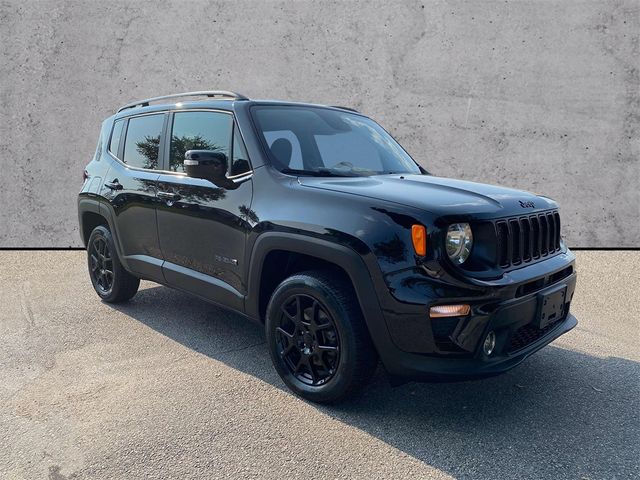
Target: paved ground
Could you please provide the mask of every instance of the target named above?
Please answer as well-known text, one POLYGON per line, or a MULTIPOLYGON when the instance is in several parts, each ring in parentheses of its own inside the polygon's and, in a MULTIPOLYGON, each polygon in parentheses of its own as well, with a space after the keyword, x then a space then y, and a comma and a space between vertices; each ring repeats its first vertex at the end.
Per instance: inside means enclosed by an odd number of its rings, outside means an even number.
POLYGON ((0 478, 304 478, 638 478, 640 450, 639 252, 578 252, 580 280, 573 312, 581 322, 576 329, 504 376, 482 381, 453 384, 411 384, 391 389, 381 371, 361 399, 339 407, 318 407, 290 395, 272 369, 259 326, 189 296, 147 282, 128 305, 114 307, 101 303, 92 291, 84 267, 84 252, 0 252, 0 478))

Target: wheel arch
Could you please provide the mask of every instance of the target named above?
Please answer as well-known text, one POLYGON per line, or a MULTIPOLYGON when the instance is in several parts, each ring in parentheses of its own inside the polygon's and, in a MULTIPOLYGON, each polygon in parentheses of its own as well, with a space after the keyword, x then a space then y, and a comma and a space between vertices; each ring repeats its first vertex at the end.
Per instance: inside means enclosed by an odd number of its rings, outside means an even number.
POLYGON ((245 314, 261 322, 264 320, 265 294, 264 281, 271 281, 266 290, 268 294, 267 303, 272 292, 280 281, 298 270, 287 271, 287 265, 282 265, 281 273, 274 277, 266 278, 270 272, 265 267, 270 268, 271 255, 281 255, 281 258, 276 260, 290 261, 292 255, 302 258, 304 263, 307 259, 317 260, 319 266, 339 269, 340 273, 345 275, 353 287, 370 334, 376 348, 379 352, 391 346, 390 338, 369 270, 361 256, 351 248, 322 239, 301 234, 278 232, 266 232, 259 236, 254 245, 251 256, 247 285, 247 295, 245 299, 245 314))
POLYGON ((112 236, 116 250, 121 262, 126 270, 130 271, 128 264, 122 254, 122 250, 111 207, 105 205, 105 201, 101 201, 97 198, 90 198, 81 194, 78 200, 78 212, 81 238, 86 248, 90 234, 94 228, 100 225, 104 225, 108 227, 112 236))
POLYGON ((100 203, 97 199, 88 197, 84 195, 79 195, 78 204, 79 234, 84 246, 87 247, 87 244, 92 231, 99 225, 108 225, 108 221, 100 211, 100 203))

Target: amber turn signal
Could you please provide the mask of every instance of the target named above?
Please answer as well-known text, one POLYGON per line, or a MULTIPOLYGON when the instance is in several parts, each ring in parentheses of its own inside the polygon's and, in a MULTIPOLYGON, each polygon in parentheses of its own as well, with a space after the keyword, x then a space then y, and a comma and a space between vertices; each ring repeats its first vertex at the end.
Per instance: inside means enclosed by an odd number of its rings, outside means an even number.
POLYGON ((466 304, 462 304, 458 305, 440 305, 431 307, 430 312, 430 317, 433 318, 452 317, 465 316, 469 314, 470 310, 470 305, 466 304))
POLYGON ((415 224, 417 225, 412 225, 412 231, 411 229, 413 246, 416 254, 420 256, 426 256, 426 229, 423 225, 419 225, 415 224))

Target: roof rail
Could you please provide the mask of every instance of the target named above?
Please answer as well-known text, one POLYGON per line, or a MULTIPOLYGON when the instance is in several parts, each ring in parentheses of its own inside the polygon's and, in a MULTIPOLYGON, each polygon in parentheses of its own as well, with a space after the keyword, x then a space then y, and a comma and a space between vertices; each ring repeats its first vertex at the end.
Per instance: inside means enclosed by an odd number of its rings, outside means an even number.
POLYGON ((355 109, 349 107, 339 106, 333 105, 332 108, 335 108, 350 111, 357 113, 361 113, 355 109))
POLYGON ((144 100, 141 100, 127 104, 119 108, 118 112, 131 108, 147 106, 152 102, 154 102, 183 97, 192 97, 199 96, 228 98, 238 100, 249 100, 249 98, 241 94, 232 91, 216 90, 211 91, 203 91, 187 92, 156 97, 149 98, 144 100))

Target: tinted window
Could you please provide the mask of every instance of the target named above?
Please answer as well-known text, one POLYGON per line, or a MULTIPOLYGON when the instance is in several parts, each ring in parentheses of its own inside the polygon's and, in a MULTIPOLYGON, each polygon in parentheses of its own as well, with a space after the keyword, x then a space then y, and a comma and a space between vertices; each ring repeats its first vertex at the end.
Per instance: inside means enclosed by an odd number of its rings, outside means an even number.
POLYGON ((124 120, 121 119, 115 122, 109 146, 109 150, 113 155, 117 157, 124 124, 124 120))
POLYGON ((273 165, 280 170, 291 169, 304 171, 298 173, 354 176, 393 173, 421 173, 420 168, 413 160, 387 132, 374 121, 364 116, 339 110, 314 107, 262 106, 251 109, 252 115, 269 149, 268 153, 273 165))
POLYGON ((170 151, 170 170, 184 173, 184 155, 187 150, 210 150, 222 153, 229 157, 231 146, 233 120, 231 115, 222 113, 210 112, 182 112, 174 114, 170 151))
POLYGON ((230 176, 240 175, 251 170, 245 146, 241 136, 236 125, 234 126, 233 143, 233 158, 229 172, 230 176))
POLYGON ((158 169, 158 163, 160 139, 164 121, 164 114, 152 115, 130 118, 127 130, 124 151, 123 160, 127 165, 148 169, 158 169))
POLYGON ((313 135, 325 167, 339 164, 345 161, 357 166, 368 170, 379 171, 384 170, 378 149, 370 142, 363 142, 357 135, 353 135, 349 133, 339 133, 331 135, 313 135))
POLYGON ((291 152, 287 163, 287 158, 282 158, 282 154, 276 151, 278 158, 283 167, 295 169, 303 169, 302 155, 299 140, 293 132, 289 130, 279 130, 277 131, 264 131, 263 133, 269 148, 271 149, 275 141, 279 139, 283 139, 289 142, 291 146, 291 152))

